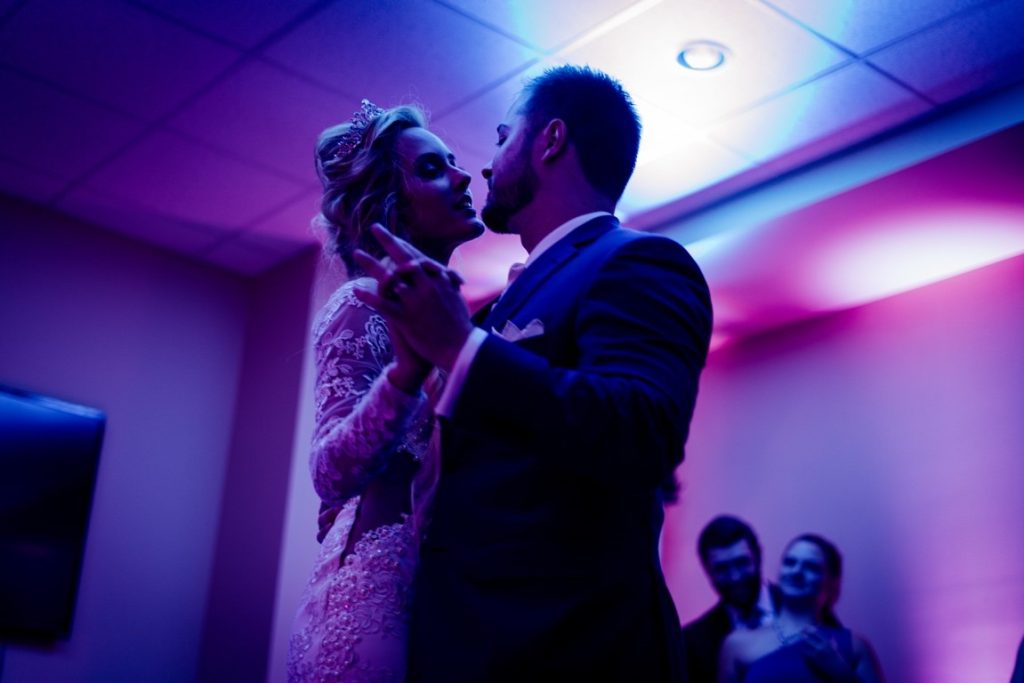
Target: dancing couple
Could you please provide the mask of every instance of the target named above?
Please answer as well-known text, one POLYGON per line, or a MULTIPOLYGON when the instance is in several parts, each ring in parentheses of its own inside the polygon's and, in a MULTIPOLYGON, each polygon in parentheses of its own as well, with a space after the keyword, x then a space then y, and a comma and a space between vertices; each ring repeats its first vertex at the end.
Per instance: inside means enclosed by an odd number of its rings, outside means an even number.
POLYGON ((609 76, 586 67, 561 66, 529 82, 497 129, 497 150, 483 173, 489 189, 479 220, 468 191, 471 176, 413 106, 382 110, 367 102, 352 120, 324 132, 317 145, 317 168, 324 187, 320 219, 351 277, 329 300, 315 321, 316 423, 310 464, 314 485, 321 500, 321 551, 295 621, 289 652, 290 681, 675 681, 683 679, 679 621, 661 571, 657 546, 665 502, 675 494, 674 470, 680 462, 712 328, 707 284, 685 249, 671 239, 622 228, 612 213, 634 169, 641 127, 629 95, 609 76), (488 229, 519 236, 530 257, 499 298, 472 318, 448 262, 455 247, 479 235, 488 229))

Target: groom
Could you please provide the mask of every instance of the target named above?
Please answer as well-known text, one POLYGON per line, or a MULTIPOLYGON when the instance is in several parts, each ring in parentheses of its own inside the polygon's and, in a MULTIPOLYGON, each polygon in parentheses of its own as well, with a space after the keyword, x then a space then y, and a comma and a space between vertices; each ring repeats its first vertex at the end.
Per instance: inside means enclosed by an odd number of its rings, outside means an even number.
POLYGON ((415 351, 450 374, 438 408, 442 426, 442 467, 430 524, 422 545, 412 613, 409 680, 426 682, 570 680, 671 681, 682 680, 679 622, 661 572, 658 548, 664 500, 672 495, 710 337, 711 309, 707 286, 696 264, 679 244, 669 239, 622 228, 612 214, 635 165, 641 127, 628 94, 609 76, 583 66, 554 67, 528 84, 498 130, 498 150, 483 174, 490 187, 482 218, 493 231, 518 234, 529 255, 524 272, 505 291, 479 327, 474 327, 451 278, 405 243, 379 232, 394 264, 370 264, 382 295, 364 291, 359 296, 376 306, 415 351))

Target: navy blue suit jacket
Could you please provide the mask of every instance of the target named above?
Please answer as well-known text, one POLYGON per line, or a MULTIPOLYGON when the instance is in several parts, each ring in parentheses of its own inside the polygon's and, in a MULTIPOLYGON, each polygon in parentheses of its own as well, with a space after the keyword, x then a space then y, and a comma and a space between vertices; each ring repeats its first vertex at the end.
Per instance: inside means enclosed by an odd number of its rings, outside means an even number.
POLYGON ((682 629, 686 663, 687 683, 717 683, 720 654, 724 641, 735 627, 724 603, 718 602, 715 606, 693 621, 685 625, 682 629))
POLYGON ((697 266, 680 244, 663 237, 624 229, 610 216, 589 221, 542 254, 510 287, 484 321, 483 328, 501 330, 508 319, 522 329, 532 320, 542 320, 544 334, 513 342, 490 334, 472 363, 450 418, 442 423, 442 472, 414 589, 410 650, 411 681, 594 680, 681 681, 679 622, 661 572, 657 546, 663 516, 661 492, 680 462, 710 337, 711 311, 707 286, 697 266))

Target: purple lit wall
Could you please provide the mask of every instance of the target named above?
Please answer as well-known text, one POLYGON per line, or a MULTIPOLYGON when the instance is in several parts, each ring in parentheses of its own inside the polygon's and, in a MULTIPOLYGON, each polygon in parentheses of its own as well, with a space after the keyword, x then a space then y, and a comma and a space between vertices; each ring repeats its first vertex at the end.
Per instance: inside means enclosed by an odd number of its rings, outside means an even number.
MULTIPOLYGON (((305 409, 302 373, 307 359, 309 321, 307 311, 311 281, 319 255, 315 248, 250 282, 250 301, 246 340, 225 487, 220 510, 216 556, 204 627, 198 681, 264 680, 268 661, 264 654, 269 650, 283 521, 297 423, 305 409)), ((306 453, 305 439, 300 450, 306 453)))
POLYGON ((0 381, 105 410, 108 421, 71 640, 50 649, 11 645, 7 649, 2 678, 5 683, 112 681, 223 681, 226 669, 246 680, 264 679, 285 498, 302 368, 305 361, 309 285, 315 258, 300 256, 260 277, 247 279, 0 197, 0 381))
MULTIPOLYGON (((265 680, 269 683, 285 683, 288 638, 301 595, 309 579, 319 548, 315 538, 319 500, 312 487, 308 462, 313 431, 315 371, 312 354, 306 354, 297 409, 297 417, 288 484, 287 503, 284 514, 278 569, 270 647, 267 656, 267 675, 265 680)), ((330 261, 322 259, 317 264, 318 268, 311 297, 308 302, 310 316, 314 316, 333 291, 344 282, 344 270, 335 259, 330 261)), ((313 346, 307 325, 307 347, 313 346)))
POLYGON ((838 542, 848 562, 839 616, 875 643, 889 681, 942 683, 1007 680, 1024 626, 1024 258, 1019 255, 1024 233, 1024 167, 1007 145, 1020 140, 1020 130, 989 139, 778 219, 778 228, 813 237, 791 242, 788 255, 772 249, 772 232, 755 235, 730 256, 709 260, 708 281, 738 303, 744 288, 755 295, 744 302, 756 310, 758 273, 799 304, 818 294, 841 297, 827 305, 838 310, 732 341, 711 355, 703 380, 685 463, 680 472, 684 488, 682 502, 669 512, 663 546, 666 571, 683 620, 690 620, 712 604, 713 597, 696 559, 696 535, 712 515, 735 512, 756 526, 765 547, 765 576, 775 577, 783 544, 801 531, 818 531, 838 542), (756 266, 728 278, 729 257, 756 266), (858 268, 828 268, 829 253, 837 265, 860 259, 858 268), (822 275, 816 281, 802 279, 809 263, 822 275), (828 292, 814 284, 843 281, 844 286, 828 292), (830 252, 822 243, 847 246, 830 252))
POLYGON ((3 675, 4 682, 129 681, 181 681, 194 679, 211 569, 244 343, 247 295, 241 279, 38 209, 5 201, 0 204, 0 321, 0 375, 6 383, 103 409, 108 418, 71 640, 50 650, 8 646, 3 675))

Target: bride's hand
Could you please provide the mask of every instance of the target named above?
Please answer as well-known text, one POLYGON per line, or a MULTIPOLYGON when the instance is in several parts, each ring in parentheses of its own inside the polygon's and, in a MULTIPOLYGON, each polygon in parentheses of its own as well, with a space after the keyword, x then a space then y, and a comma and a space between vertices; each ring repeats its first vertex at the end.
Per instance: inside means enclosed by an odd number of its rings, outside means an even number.
POLYGON ((391 341, 394 352, 395 364, 389 372, 388 379, 395 387, 410 395, 416 395, 434 366, 413 351, 405 339, 401 330, 394 324, 389 325, 391 336, 391 341))

